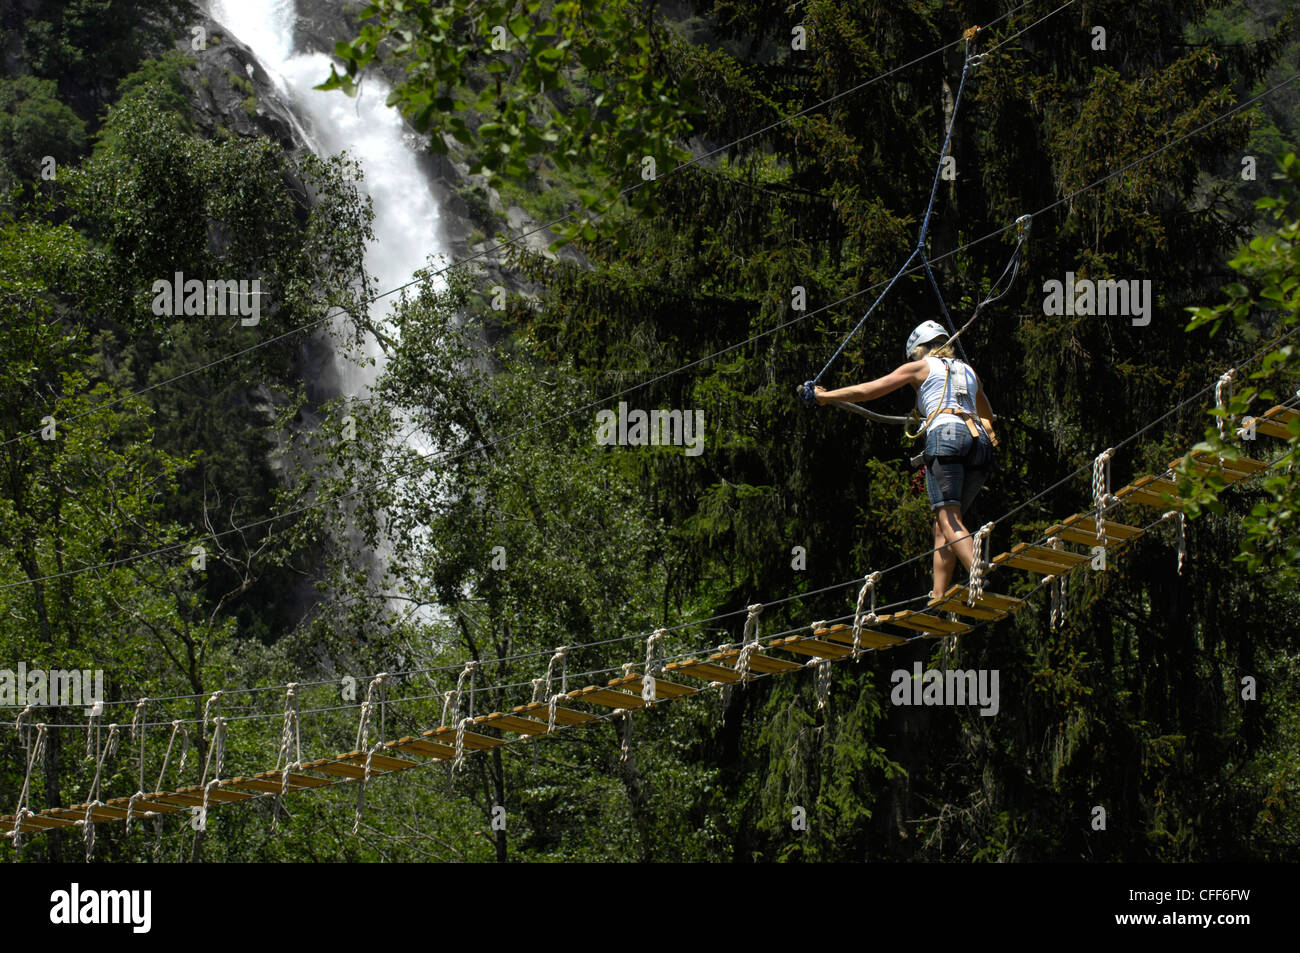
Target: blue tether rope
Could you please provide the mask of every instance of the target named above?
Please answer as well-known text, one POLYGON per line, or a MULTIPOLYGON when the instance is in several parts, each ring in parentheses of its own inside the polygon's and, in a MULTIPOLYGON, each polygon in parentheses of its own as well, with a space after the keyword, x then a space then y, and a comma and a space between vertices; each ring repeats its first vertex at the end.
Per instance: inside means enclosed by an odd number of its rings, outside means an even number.
POLYGON ((901 276, 907 272, 916 258, 920 256, 939 300, 941 309, 950 333, 955 332, 924 251, 924 247, 942 172, 944 159, 947 155, 963 92, 971 67, 979 58, 972 55, 973 45, 972 38, 967 38, 965 49, 965 60, 953 107, 946 130, 929 197, 915 248, 881 293, 872 303, 858 323, 842 342, 825 365, 813 379, 801 386, 801 395, 810 402, 815 399, 814 388, 901 276))

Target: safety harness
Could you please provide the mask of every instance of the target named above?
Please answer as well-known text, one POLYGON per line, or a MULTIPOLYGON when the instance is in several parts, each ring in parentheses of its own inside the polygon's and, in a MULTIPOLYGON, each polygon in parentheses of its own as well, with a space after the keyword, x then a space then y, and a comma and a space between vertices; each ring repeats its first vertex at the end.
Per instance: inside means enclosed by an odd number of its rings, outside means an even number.
POLYGON ((908 434, 909 438, 915 438, 925 433, 935 418, 943 414, 950 414, 958 417, 964 422, 972 438, 978 440, 981 428, 994 447, 999 445, 990 419, 976 414, 956 406, 943 406, 949 395, 952 365, 949 358, 940 358, 945 367, 945 379, 939 407, 930 413, 915 434, 908 434))

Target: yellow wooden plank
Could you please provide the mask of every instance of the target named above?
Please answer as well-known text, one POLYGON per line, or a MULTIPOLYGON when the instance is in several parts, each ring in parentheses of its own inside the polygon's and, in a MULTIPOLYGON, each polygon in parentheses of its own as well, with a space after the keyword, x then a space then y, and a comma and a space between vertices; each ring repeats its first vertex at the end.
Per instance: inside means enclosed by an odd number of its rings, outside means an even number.
POLYGON ((733 669, 699 660, 686 660, 670 663, 665 667, 665 671, 682 674, 709 682, 716 681, 733 684, 740 682, 741 678, 733 669))
POLYGON ((1010 567, 1043 575, 1057 575, 1063 572, 1065 568, 1057 564, 1047 563, 1034 559, 1009 553, 1003 553, 992 560, 993 565, 998 566, 1005 565, 1010 567))
MULTIPOLYGON (((133 810, 133 815, 141 815, 145 812, 150 812, 164 814, 178 813, 182 809, 174 805, 170 805, 150 800, 146 797, 136 801, 133 810)), ((112 798, 108 803, 113 806, 124 808, 129 801, 129 797, 112 798)))
MULTIPOLYGON (((570 726, 590 723, 597 720, 597 716, 584 712, 568 708, 557 703, 554 721, 558 725, 570 726)), ((544 722, 549 724, 549 702, 539 702, 515 707, 510 713, 544 722)))
POLYGON ((589 686, 576 692, 570 693, 570 697, 575 701, 581 701, 617 709, 625 709, 642 708, 645 704, 641 696, 622 691, 616 691, 600 686, 589 686))
MULTIPOLYGON (((372 776, 376 773, 384 773, 409 769, 418 766, 420 762, 408 759, 391 757, 376 751, 370 758, 371 772, 372 776)), ((338 760, 343 760, 358 764, 364 769, 367 756, 366 752, 354 752, 345 756, 340 756, 338 760)))
POLYGON ((528 735, 539 735, 548 733, 548 724, 528 718, 519 717, 511 714, 493 713, 475 721, 490 724, 517 734, 528 735))
POLYGON ((832 659, 836 660, 845 658, 852 654, 850 649, 836 643, 807 636, 796 635, 777 639, 771 644, 771 648, 777 648, 818 658, 832 659))
MULTIPOLYGON (((331 783, 327 780, 308 775, 301 774, 294 771, 289 773, 289 790, 327 786, 331 783)), ((281 782, 283 775, 280 770, 262 772, 253 776, 254 779, 268 781, 274 783, 278 786, 281 782)))
POLYGON ((936 616, 908 610, 904 610, 889 617, 882 617, 881 620, 910 629, 928 632, 935 635, 960 634, 970 631, 972 627, 964 623, 948 621, 936 616))
MULTIPOLYGON (((90 809, 92 820, 97 823, 124 820, 127 812, 123 809, 107 805, 100 805, 90 809)), ((72 812, 78 814, 84 819, 87 808, 87 804, 78 804, 68 809, 72 812)))
MULTIPOLYGON (((865 627, 861 630, 859 644, 863 647, 878 649, 886 649, 907 641, 901 637, 880 632, 865 627)), ((837 624, 828 627, 815 630, 813 634, 817 637, 847 644, 851 646, 853 642, 852 626, 845 624, 837 624)))
POLYGON ((1264 414, 1256 418, 1256 433, 1288 441, 1294 435, 1287 425, 1300 415, 1300 411, 1276 405, 1264 414))
POLYGON ((455 754, 454 747, 438 744, 409 737, 405 737, 394 742, 389 742, 388 746, 394 750, 415 752, 429 757, 442 759, 453 758, 455 754))
MULTIPOLYGON (((655 677, 656 700, 671 699, 696 694, 697 689, 682 685, 655 677)), ((607 683, 610 688, 622 688, 629 691, 641 692, 644 677, 640 674, 632 674, 612 679, 607 683)))
POLYGON ((1063 549, 1059 550, 1046 546, 1023 543, 1019 543, 1010 551, 1015 555, 1032 559, 1043 563, 1060 565, 1062 569, 1071 569, 1089 561, 1090 557, 1063 549))
MULTIPOLYGON (((749 658, 749 668, 751 672, 762 674, 783 674, 799 670, 802 666, 798 663, 765 655, 759 652, 754 652, 749 658)), ((734 648, 716 653, 709 658, 715 661, 725 661, 730 662, 739 658, 741 650, 734 648)))
MULTIPOLYGON (((208 799, 210 803, 225 803, 246 800, 252 796, 244 792, 223 790, 223 785, 219 783, 209 791, 208 799)), ((175 792, 179 795, 197 798, 201 804, 203 797, 203 786, 188 786, 175 792)))
MULTIPOLYGON (((463 733, 462 743, 464 748, 472 750, 482 750, 500 746, 505 744, 504 740, 482 735, 467 729, 463 733)), ((431 738, 440 743, 454 747, 457 734, 457 728, 444 726, 437 729, 430 730, 422 733, 422 737, 431 738)))

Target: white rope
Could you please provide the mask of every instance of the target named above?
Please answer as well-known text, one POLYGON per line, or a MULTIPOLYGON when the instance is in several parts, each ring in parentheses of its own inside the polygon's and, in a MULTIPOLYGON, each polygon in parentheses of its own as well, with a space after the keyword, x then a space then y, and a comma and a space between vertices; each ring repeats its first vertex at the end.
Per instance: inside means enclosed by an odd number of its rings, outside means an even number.
POLYGON ((858 596, 853 627, 852 659, 857 660, 861 653, 861 633, 864 625, 873 626, 878 625, 878 618, 876 612, 876 587, 881 577, 881 573, 877 571, 867 574, 858 596), (869 597, 870 603, 869 612, 865 617, 863 613, 864 602, 869 597))
POLYGON ((178 732, 182 735, 182 750, 179 764, 177 768, 177 776, 180 777, 183 773, 190 745, 188 731, 183 721, 175 719, 172 723, 172 731, 162 765, 158 782, 154 790, 163 791, 164 779, 176 737, 178 732))
POLYGON ((366 697, 361 706, 355 749, 367 751, 363 776, 358 787, 353 833, 357 833, 364 812, 366 788, 372 771, 372 758, 383 745, 384 729, 382 722, 383 705, 382 692, 383 683, 389 676, 385 671, 376 675, 369 684, 366 697), (374 697, 377 691, 380 695, 379 707, 381 714, 381 724, 378 738, 372 747, 369 742, 370 724, 371 715, 375 705, 374 697))
POLYGON ((455 742, 455 757, 452 768, 453 771, 460 770, 464 759, 464 733, 467 725, 472 722, 472 718, 467 717, 460 720, 457 726, 455 742))
POLYGON ((1177 572, 1181 577, 1186 557, 1186 514, 1177 510, 1169 510, 1162 515, 1162 520, 1176 517, 1178 521, 1177 534, 1177 572))
POLYGON ((973 605, 982 598, 983 593, 985 570, 984 553, 985 545, 995 525, 993 522, 986 522, 975 534, 972 542, 973 550, 968 587, 967 604, 973 605))
MULTIPOLYGON (((225 718, 218 715, 213 718, 214 733, 212 743, 209 747, 200 784, 203 788, 203 798, 200 815, 205 829, 211 788, 220 782, 224 758, 225 741, 227 732, 227 723, 225 718), (208 778, 210 767, 212 770, 212 779, 208 778)), ((217 692, 209 702, 214 702, 221 692, 217 692)), ((205 726, 207 713, 205 709, 205 726)))
POLYGON ((473 723, 474 689, 475 676, 480 664, 476 659, 467 661, 458 678, 456 687, 453 693, 452 714, 456 724, 455 757, 452 767, 453 773, 462 767, 464 756, 464 733, 467 725, 473 723), (469 679, 469 697, 468 716, 461 719, 461 700, 464 694, 464 682, 469 679))
POLYGON ((642 688, 642 698, 647 706, 653 706, 657 700, 656 693, 656 679, 663 669, 661 643, 667 635, 666 629, 658 629, 647 639, 645 664, 643 669, 642 688))
POLYGON ((100 781, 104 762, 116 752, 120 728, 115 722, 109 725, 109 732, 102 748, 97 752, 95 771, 89 793, 84 820, 80 822, 83 827, 83 834, 85 845, 85 856, 87 864, 92 861, 95 842, 95 823, 92 816, 93 809, 103 805, 98 798, 100 781))
POLYGON ((567 694, 567 655, 569 650, 568 646, 559 646, 555 650, 548 664, 545 676, 546 691, 550 695, 553 682, 554 668, 559 664, 561 684, 560 693, 567 694))
POLYGON ((139 737, 138 768, 138 791, 143 792, 145 740, 147 735, 146 718, 146 707, 149 699, 143 697, 138 700, 132 719, 130 730, 131 741, 135 741, 138 733, 139 737))
MULTIPOLYGON (((1066 581, 1068 577, 1064 571, 1060 571, 1053 576, 1050 585, 1051 600, 1050 621, 1050 627, 1053 632, 1064 624, 1065 614, 1066 581)), ((1054 550, 1059 551, 1063 549, 1062 541, 1057 537, 1052 537, 1049 541, 1050 547, 1054 550)))
POLYGON ((285 705, 279 751, 277 755, 276 770, 281 772, 281 789, 273 810, 272 827, 273 832, 278 832, 278 823, 281 815, 283 798, 287 796, 291 771, 301 765, 300 717, 298 708, 297 691, 300 683, 292 682, 286 685, 285 705), (294 752, 290 759, 289 749, 292 744, 294 752))
POLYGON ((616 716, 622 715, 622 739, 620 753, 620 762, 626 764, 628 760, 630 752, 630 745, 632 734, 632 721, 630 713, 627 709, 616 709, 613 714, 616 716))
POLYGON ((743 644, 736 663, 735 669, 740 676, 743 684, 747 684, 752 678, 749 669, 751 658, 759 647, 759 628, 758 624, 759 616, 763 608, 762 604, 755 603, 749 606, 742 637, 743 644))
POLYGON ((1226 414, 1227 404, 1232 399, 1232 384, 1236 375, 1235 369, 1230 369, 1222 375, 1216 383, 1215 392, 1216 409, 1225 413, 1218 416, 1216 421, 1220 440, 1226 442, 1227 438, 1226 431, 1229 425, 1235 423, 1235 417, 1226 414))
POLYGON ((130 737, 134 741, 139 734, 138 767, 138 778, 137 791, 131 795, 127 805, 125 823, 126 833, 130 832, 136 801, 145 797, 144 784, 145 743, 147 735, 146 707, 148 702, 148 698, 143 697, 138 700, 133 715, 130 730, 130 737))
POLYGON ((831 659, 816 659, 816 695, 818 700, 817 709, 820 710, 826 707, 831 684, 831 659))
POLYGON ((1108 448, 1095 458, 1093 468, 1093 491, 1097 540, 1097 545, 1104 548, 1106 544, 1105 521, 1105 509, 1115 500, 1110 491, 1110 469, 1109 464, 1114 452, 1114 448, 1108 448))
POLYGON ((14 724, 16 729, 21 735, 24 722, 28 724, 27 740, 22 744, 27 753, 27 760, 25 776, 20 790, 13 828, 9 836, 15 850, 15 859, 19 857, 20 850, 21 824, 25 816, 35 816, 29 807, 31 777, 36 763, 43 757, 45 750, 47 727, 44 723, 35 724, 36 732, 35 739, 31 739, 30 726, 31 705, 27 705, 19 714, 14 724))

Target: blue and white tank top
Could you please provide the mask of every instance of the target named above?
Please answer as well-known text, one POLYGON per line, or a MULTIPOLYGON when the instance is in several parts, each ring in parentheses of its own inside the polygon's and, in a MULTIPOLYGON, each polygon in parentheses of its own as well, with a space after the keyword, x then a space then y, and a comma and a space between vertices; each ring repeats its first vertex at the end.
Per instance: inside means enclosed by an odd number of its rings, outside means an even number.
MULTIPOLYGON (((929 375, 919 388, 917 398, 917 410, 923 418, 928 418, 933 411, 942 407, 957 407, 976 415, 975 395, 978 389, 978 380, 973 370, 962 361, 952 358, 926 357, 926 361, 929 366, 929 375), (951 365, 950 374, 944 364, 951 365)), ((952 414, 940 414, 931 423, 932 427, 951 422, 964 423, 962 419, 952 414)))

